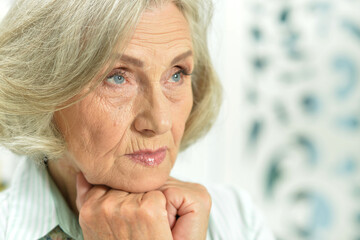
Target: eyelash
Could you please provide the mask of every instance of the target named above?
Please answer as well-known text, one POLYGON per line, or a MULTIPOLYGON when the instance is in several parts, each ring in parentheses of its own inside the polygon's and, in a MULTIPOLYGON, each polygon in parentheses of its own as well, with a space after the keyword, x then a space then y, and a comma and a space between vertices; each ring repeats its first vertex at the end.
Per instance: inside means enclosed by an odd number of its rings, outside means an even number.
POLYGON ((115 76, 115 75, 119 75, 124 77, 124 78, 126 82, 129 77, 127 71, 123 69, 116 69, 114 70, 107 76, 106 75, 105 81, 106 83, 106 80, 115 76))
MULTIPOLYGON (((124 77, 124 78, 126 82, 129 77, 126 70, 122 69, 116 69, 107 76, 105 80, 106 80, 115 76, 116 75, 120 75, 124 77)), ((193 74, 188 72, 190 71, 186 68, 179 66, 175 66, 175 68, 181 69, 180 70, 174 73, 170 76, 170 78, 176 74, 180 74, 181 76, 181 80, 183 80, 183 76, 190 76, 193 74)), ((180 83, 178 82, 177 82, 175 83, 180 83)))
POLYGON ((187 68, 184 68, 180 66, 175 66, 180 69, 179 71, 174 74, 179 73, 181 73, 186 76, 192 75, 192 72, 191 74, 187 68))
POLYGON ((116 75, 121 75, 125 77, 126 77, 127 73, 127 71, 122 69, 118 69, 114 70, 109 76, 106 77, 108 78, 112 77, 116 75))
POLYGON ((181 76, 181 81, 183 78, 183 76, 191 76, 192 74, 193 73, 189 73, 189 70, 180 66, 175 66, 180 69, 180 70, 172 74, 171 77, 175 75, 176 74, 180 74, 181 76))

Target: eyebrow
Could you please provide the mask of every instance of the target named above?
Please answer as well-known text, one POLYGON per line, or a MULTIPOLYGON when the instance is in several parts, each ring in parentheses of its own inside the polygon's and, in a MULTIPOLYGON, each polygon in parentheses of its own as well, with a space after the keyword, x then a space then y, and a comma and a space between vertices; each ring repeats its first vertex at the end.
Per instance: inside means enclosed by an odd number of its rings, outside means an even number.
POLYGON ((138 67, 142 68, 144 66, 144 62, 136 58, 123 54, 120 59, 122 61, 127 62, 138 67))
MULTIPOLYGON (((122 61, 127 62, 137 67, 143 68, 142 67, 144 66, 144 62, 139 59, 132 57, 128 55, 123 54, 120 59, 122 61)), ((190 50, 188 50, 188 51, 181 54, 177 56, 171 61, 171 65, 173 65, 186 58, 193 55, 193 52, 190 50)))
POLYGON ((173 65, 186 58, 190 56, 192 56, 192 54, 193 54, 191 50, 189 50, 186 52, 181 54, 176 57, 171 61, 171 65, 173 65))

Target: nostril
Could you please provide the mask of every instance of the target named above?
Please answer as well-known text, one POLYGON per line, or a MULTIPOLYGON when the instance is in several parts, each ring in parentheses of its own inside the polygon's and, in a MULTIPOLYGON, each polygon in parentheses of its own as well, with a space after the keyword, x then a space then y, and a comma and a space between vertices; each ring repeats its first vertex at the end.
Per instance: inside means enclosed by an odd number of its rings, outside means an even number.
POLYGON ((146 114, 144 115, 138 116, 135 120, 134 125, 135 129, 139 132, 148 136, 156 135, 160 135, 163 134, 171 129, 171 122, 168 116, 155 116, 151 114, 146 114))
POLYGON ((157 135, 155 134, 157 133, 152 130, 146 129, 142 131, 142 133, 144 136, 151 137, 157 135))

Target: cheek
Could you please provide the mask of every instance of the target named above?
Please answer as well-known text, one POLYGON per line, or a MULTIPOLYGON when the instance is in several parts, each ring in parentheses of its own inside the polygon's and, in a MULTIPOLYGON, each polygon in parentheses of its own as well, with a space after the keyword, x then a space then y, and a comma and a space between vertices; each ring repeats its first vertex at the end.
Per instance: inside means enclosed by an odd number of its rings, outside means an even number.
POLYGON ((178 146, 180 145, 181 141, 185 128, 186 123, 192 109, 193 103, 192 91, 190 90, 188 94, 185 96, 181 102, 177 103, 177 106, 173 107, 174 111, 173 112, 173 126, 172 130, 175 144, 178 146))
POLYGON ((108 103, 103 100, 94 98, 85 98, 83 101, 69 108, 62 110, 61 114, 63 117, 59 125, 62 133, 67 143, 69 152, 75 157, 76 165, 78 165, 80 169, 98 168, 104 170, 111 166, 111 156, 119 142, 125 135, 130 117, 129 115, 130 111, 124 107, 113 108, 108 103), (97 162, 102 161, 101 167, 97 162))

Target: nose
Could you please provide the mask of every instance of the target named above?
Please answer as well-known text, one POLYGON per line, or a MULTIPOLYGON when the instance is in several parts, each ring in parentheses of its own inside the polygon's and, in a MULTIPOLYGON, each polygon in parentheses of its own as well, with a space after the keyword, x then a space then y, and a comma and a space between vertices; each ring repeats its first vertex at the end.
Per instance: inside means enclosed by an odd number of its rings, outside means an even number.
POLYGON ((140 107, 139 106, 140 111, 134 121, 134 126, 136 130, 142 134, 149 136, 160 135, 165 133, 170 130, 172 126, 171 111, 169 101, 163 93, 161 87, 157 87, 149 93, 144 95, 142 101, 139 101, 140 107))

